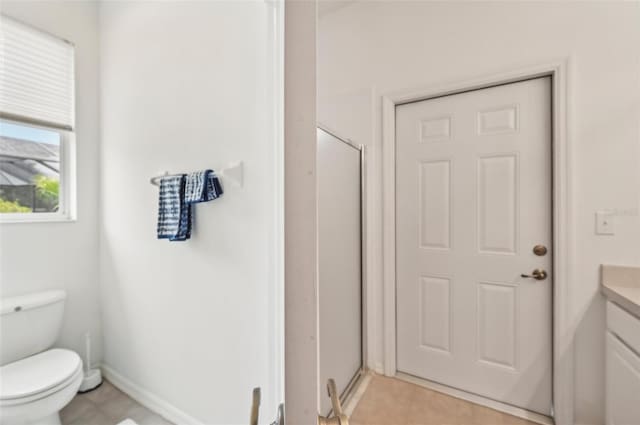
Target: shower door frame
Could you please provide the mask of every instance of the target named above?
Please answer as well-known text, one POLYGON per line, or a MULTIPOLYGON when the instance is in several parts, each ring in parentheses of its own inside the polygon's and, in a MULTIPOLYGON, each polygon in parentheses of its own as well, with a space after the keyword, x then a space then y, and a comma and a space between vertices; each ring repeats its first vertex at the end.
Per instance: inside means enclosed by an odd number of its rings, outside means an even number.
MULTIPOLYGON (((365 271, 366 230, 365 223, 366 187, 365 180, 366 166, 365 145, 354 143, 351 139, 339 136, 335 131, 318 122, 316 127, 321 130, 360 153, 360 367, 356 372, 340 395, 340 402, 345 404, 364 375, 366 370, 365 362, 367 351, 366 315, 367 303, 365 271)), ((318 304, 318 325, 319 327, 320 309, 318 304)), ((318 372, 320 369, 320 360, 318 357, 318 372)), ((320 382, 320 385, 326 385, 326 382, 320 382)), ((319 344, 323 344, 322 343, 318 335, 319 344)), ((319 397, 323 396, 322 390, 319 397)))
MULTIPOLYGON (((365 232, 366 214, 365 210, 366 200, 366 150, 365 145, 355 143, 349 138, 342 137, 326 126, 318 122, 316 127, 343 143, 359 152, 360 160, 360 250, 360 342, 361 346, 360 361, 360 366, 345 388, 340 395, 340 401, 344 405, 357 387, 360 380, 365 375, 366 369, 365 362, 367 351, 367 335, 366 331, 367 327, 366 318, 367 301, 365 272, 366 270, 365 263, 366 253, 365 232)), ((319 305, 318 307, 318 324, 319 322, 319 305)), ((320 386, 327 384, 320 382, 320 386)), ((318 338, 319 344, 323 342, 318 338)), ((318 367, 320 364, 320 359, 318 359, 318 367)), ((319 396, 323 396, 322 390, 319 396)))

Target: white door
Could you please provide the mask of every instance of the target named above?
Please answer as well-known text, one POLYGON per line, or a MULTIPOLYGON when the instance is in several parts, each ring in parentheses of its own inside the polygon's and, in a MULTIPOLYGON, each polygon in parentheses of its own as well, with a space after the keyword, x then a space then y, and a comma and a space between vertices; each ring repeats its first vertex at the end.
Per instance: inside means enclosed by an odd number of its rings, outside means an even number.
POLYGON ((361 281, 361 158, 359 150, 324 131, 318 129, 317 173, 318 177, 318 265, 319 325, 320 412, 327 415, 332 407, 326 389, 327 379, 334 378, 338 391, 341 395, 362 366, 361 281))
POLYGON ((552 234, 551 81, 546 77, 402 105, 396 108, 397 364, 399 371, 546 415, 550 414, 552 391, 552 307, 551 254, 552 234), (549 277, 542 280, 522 277, 536 269, 545 270, 549 277), (536 255, 532 249, 541 244, 549 250, 545 255, 536 255))

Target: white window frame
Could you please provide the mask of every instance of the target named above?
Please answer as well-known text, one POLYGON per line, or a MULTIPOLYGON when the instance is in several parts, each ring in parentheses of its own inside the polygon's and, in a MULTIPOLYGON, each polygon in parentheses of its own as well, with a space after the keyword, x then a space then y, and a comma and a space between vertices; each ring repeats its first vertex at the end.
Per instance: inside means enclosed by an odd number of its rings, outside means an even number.
POLYGON ((58 133, 60 137, 59 153, 60 163, 59 177, 60 187, 58 203, 59 207, 57 212, 46 213, 42 212, 18 213, 0 213, 0 226, 5 224, 28 223, 75 222, 77 218, 77 179, 75 126, 76 126, 76 61, 75 43, 24 22, 2 14, 3 19, 10 19, 28 27, 32 27, 39 32, 47 34, 72 46, 72 61, 71 65, 72 81, 71 88, 72 92, 71 111, 71 120, 68 124, 62 125, 15 115, 0 112, 0 121, 23 126, 28 126, 58 133))
POLYGON ((31 127, 44 130, 58 133, 60 135, 59 154, 60 162, 59 177, 60 187, 58 203, 59 207, 57 212, 2 213, 0 213, 0 224, 31 223, 72 222, 77 220, 76 195, 76 158, 75 133, 72 131, 19 120, 0 117, 0 121, 12 124, 31 127))

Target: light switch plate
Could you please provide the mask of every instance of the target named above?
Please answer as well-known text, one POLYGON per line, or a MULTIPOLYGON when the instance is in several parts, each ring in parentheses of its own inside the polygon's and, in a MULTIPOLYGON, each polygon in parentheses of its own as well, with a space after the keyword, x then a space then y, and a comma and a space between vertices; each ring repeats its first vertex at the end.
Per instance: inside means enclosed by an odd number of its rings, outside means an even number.
POLYGON ((614 235, 614 213, 609 211, 597 211, 596 214, 596 234, 601 235, 614 235))

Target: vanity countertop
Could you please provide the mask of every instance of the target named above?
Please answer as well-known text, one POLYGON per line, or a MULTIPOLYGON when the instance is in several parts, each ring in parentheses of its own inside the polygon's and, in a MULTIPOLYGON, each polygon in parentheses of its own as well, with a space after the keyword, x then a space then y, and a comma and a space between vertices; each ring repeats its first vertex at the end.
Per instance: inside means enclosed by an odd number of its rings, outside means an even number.
POLYGON ((636 267, 609 265, 601 265, 601 288, 604 295, 609 299, 636 316, 640 318, 640 267, 636 267))

